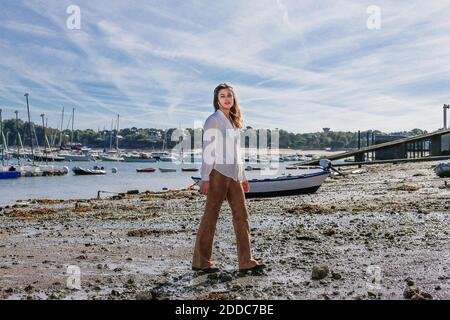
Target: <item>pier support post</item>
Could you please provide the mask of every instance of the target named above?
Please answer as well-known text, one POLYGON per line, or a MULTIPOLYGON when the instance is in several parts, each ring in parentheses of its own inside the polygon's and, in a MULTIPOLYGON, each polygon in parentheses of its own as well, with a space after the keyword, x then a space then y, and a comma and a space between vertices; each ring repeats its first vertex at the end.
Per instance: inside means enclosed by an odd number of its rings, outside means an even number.
POLYGON ((434 156, 440 156, 441 154, 442 144, 441 140, 442 140, 441 136, 433 136, 431 139, 431 154, 429 155, 434 156))

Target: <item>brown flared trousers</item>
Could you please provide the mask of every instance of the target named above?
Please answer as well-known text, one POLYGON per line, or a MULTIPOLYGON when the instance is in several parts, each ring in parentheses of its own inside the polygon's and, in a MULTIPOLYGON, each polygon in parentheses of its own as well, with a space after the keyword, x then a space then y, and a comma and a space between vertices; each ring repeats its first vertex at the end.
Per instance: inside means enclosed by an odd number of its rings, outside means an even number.
POLYGON ((206 269, 215 265, 211 259, 213 242, 218 218, 223 201, 227 199, 232 212, 232 216, 237 245, 237 252, 239 265, 239 269, 254 268, 258 263, 252 258, 251 251, 251 246, 249 222, 244 192, 240 181, 236 181, 222 174, 218 171, 213 169, 209 177, 209 188, 204 212, 197 235, 194 252, 192 266, 196 268, 206 269))

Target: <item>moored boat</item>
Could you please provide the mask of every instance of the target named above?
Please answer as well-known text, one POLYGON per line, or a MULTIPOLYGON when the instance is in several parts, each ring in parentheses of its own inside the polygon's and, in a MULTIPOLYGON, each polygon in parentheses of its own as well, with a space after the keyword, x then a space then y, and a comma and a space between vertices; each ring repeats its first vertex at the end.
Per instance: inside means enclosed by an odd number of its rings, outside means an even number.
POLYGON ((197 168, 182 168, 181 171, 186 172, 196 172, 200 170, 197 168))
POLYGON ((246 168, 245 166, 245 171, 257 171, 262 170, 265 168, 259 167, 247 166, 246 168))
POLYGON ((152 163, 157 162, 157 159, 153 157, 150 155, 144 153, 138 154, 133 153, 131 154, 123 155, 124 161, 127 162, 133 162, 152 163))
POLYGON ((3 179, 14 179, 19 177, 20 175, 20 173, 16 171, 10 171, 12 172, 6 171, 4 172, 0 172, 0 180, 3 179))
POLYGON ((160 172, 166 173, 169 172, 176 172, 176 169, 168 168, 159 168, 160 172))
POLYGON ((16 170, 17 169, 13 166, 0 167, 0 179, 14 179, 20 177, 20 172, 16 170))
POLYGON ((154 168, 139 168, 141 169, 136 169, 136 171, 140 173, 145 172, 154 172, 157 170, 154 168))
POLYGON ((78 153, 62 152, 58 154, 59 156, 64 158, 66 162, 67 161, 72 161, 76 162, 83 161, 90 161, 90 157, 88 154, 78 153))
POLYGON ((106 173, 106 169, 105 171, 103 167, 98 167, 96 166, 92 169, 85 168, 79 167, 75 167, 71 170, 73 171, 75 175, 105 175, 106 173))
POLYGON ((102 161, 109 162, 123 162, 124 160, 124 158, 120 156, 112 155, 102 155, 104 156, 100 156, 100 158, 102 161))
POLYGON ((168 152, 164 151, 162 152, 153 152, 152 151, 151 156, 157 160, 160 160, 162 156, 163 157, 166 157, 170 155, 168 152))

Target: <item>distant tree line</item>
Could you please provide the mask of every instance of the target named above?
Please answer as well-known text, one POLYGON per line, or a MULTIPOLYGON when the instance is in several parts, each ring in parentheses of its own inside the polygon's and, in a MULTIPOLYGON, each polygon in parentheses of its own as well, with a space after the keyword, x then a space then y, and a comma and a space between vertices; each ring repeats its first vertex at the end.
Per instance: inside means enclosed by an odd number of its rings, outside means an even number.
MULTIPOLYGON (((70 130, 65 130, 61 131, 53 128, 46 128, 47 146, 56 147, 68 145, 71 141, 75 143, 80 143, 86 147, 109 149, 110 145, 114 148, 117 136, 119 139, 119 147, 122 149, 153 149, 158 150, 163 148, 170 149, 174 147, 179 141, 172 141, 171 138, 176 128, 172 128, 164 130, 151 128, 139 128, 134 127, 130 128, 121 129, 117 134, 117 130, 107 130, 95 131, 91 129, 81 130, 74 130, 73 135, 70 130)), ((279 148, 304 149, 319 149, 330 148, 334 150, 349 149, 358 147, 358 132, 333 131, 325 130, 321 132, 307 133, 294 133, 283 130, 279 130, 279 148)), ((15 119, 3 120, 3 133, 8 146, 16 146, 18 142, 15 119)), ((30 142, 28 123, 18 119, 18 130, 24 145, 28 146, 30 142)), ((43 146, 43 126, 32 123, 33 141, 34 145, 38 142, 41 147, 43 146)), ((389 133, 389 135, 412 136, 426 133, 426 131, 419 129, 414 129, 410 131, 395 132, 389 133)), ((202 129, 197 132, 189 128, 184 130, 190 134, 192 146, 194 142, 194 134, 201 135, 202 129)), ((377 135, 388 135, 378 130, 369 131, 369 144, 371 144, 372 134, 377 135)), ((363 147, 367 144, 367 130, 361 133, 361 143, 363 147)), ((270 142, 271 130, 267 129, 268 144, 270 142)), ((261 129, 255 129, 256 136, 259 135, 261 129)), ((250 126, 243 130, 253 130, 250 126)), ((0 135, 0 144, 3 141, 0 135)))

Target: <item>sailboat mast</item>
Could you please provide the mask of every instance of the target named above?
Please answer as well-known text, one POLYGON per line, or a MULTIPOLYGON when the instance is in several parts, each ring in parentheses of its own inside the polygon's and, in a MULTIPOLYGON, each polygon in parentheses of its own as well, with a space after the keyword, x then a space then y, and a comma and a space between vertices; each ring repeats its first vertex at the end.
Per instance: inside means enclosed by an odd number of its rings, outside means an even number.
POLYGON ((117 116, 117 124, 116 139, 116 150, 118 153, 119 149, 118 147, 119 137, 119 113, 117 116))
POLYGON ((45 114, 42 114, 40 115, 42 119, 43 135, 44 152, 44 156, 46 160, 47 165, 48 163, 47 149, 46 142, 46 130, 44 120, 45 114))
POLYGON ((26 93, 24 95, 26 98, 27 106, 28 118, 29 126, 30 144, 31 150, 32 162, 33 166, 35 164, 34 161, 35 161, 34 157, 33 142, 33 138, 31 126, 31 120, 29 106, 29 98, 28 100, 29 95, 30 94, 26 93))
POLYGON ((162 148, 163 150, 162 151, 164 152, 166 147, 166 143, 167 133, 166 129, 163 130, 164 132, 163 146, 162 148))
POLYGON ((110 139, 109 151, 110 149, 111 151, 112 145, 112 141, 113 125, 114 119, 112 119, 111 124, 110 139))
POLYGON ((72 117, 72 123, 71 138, 71 147, 73 144, 73 138, 74 122, 74 112, 75 108, 73 108, 72 117))
POLYGON ((61 149, 62 144, 63 134, 63 129, 64 113, 64 108, 63 106, 61 119, 60 134, 59 145, 61 149))
POLYGON ((17 137, 16 136, 17 153, 18 165, 20 165, 20 145, 19 143, 20 139, 20 135, 18 125, 18 112, 16 109, 15 113, 16 117, 16 121, 15 123, 16 127, 16 131, 17 137))

